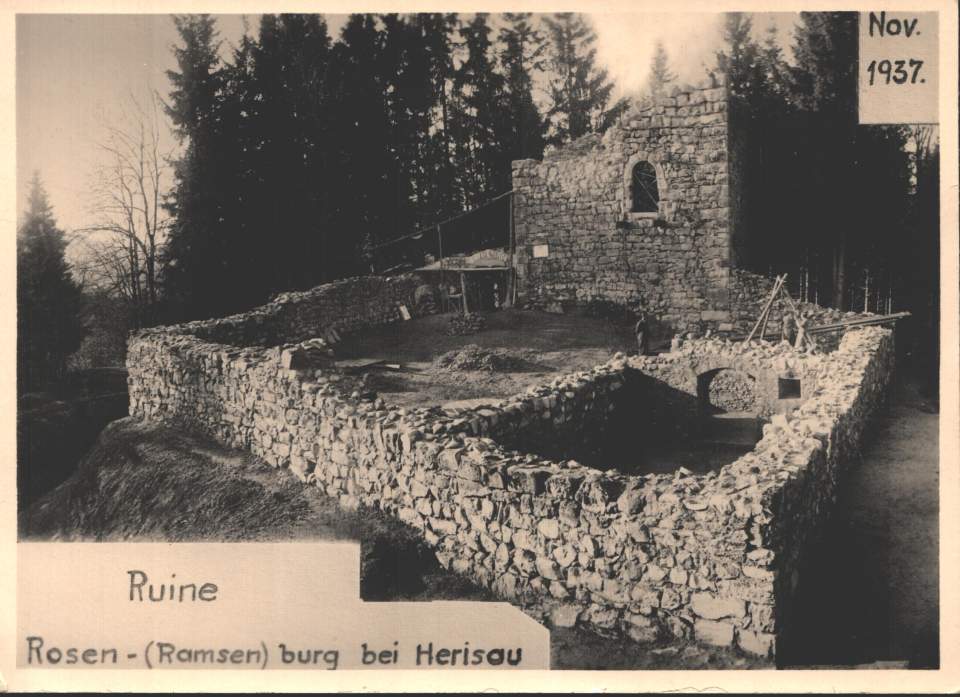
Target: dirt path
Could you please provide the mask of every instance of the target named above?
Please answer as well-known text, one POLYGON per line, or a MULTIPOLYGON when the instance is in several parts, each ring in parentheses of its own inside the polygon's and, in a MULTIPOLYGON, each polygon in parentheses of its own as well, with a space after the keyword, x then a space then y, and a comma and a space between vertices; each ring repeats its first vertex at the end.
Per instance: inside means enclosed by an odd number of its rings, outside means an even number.
POLYGON ((939 659, 938 530, 938 415, 920 398, 912 385, 899 385, 888 409, 877 425, 871 446, 865 451, 862 463, 850 471, 842 489, 836 515, 821 554, 802 581, 799 616, 804 619, 798 642, 804 648, 791 652, 790 663, 802 665, 818 664, 827 665, 863 664, 881 661, 907 661, 911 667, 937 667, 939 659))

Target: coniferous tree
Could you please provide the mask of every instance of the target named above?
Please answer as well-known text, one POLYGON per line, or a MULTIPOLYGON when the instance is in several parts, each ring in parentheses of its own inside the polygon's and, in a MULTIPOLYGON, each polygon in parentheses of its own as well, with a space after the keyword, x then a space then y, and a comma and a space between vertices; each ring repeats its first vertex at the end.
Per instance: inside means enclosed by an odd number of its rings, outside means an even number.
POLYGON ((425 208, 443 207, 444 191, 431 183, 439 174, 449 183, 449 175, 441 141, 446 131, 446 120, 444 115, 445 79, 452 66, 447 67, 444 15, 419 15, 407 16, 391 14, 384 16, 383 47, 377 69, 385 86, 386 104, 389 116, 390 149, 396 173, 393 204, 395 211, 392 226, 381 231, 384 236, 395 237, 419 225, 425 208), (431 126, 435 122, 440 130, 438 140, 431 139, 431 126), (430 171, 431 165, 440 171, 430 171), (436 105, 438 114, 433 113, 436 105))
POLYGON ((218 314, 224 305, 223 279, 227 276, 224 231, 221 222, 224 213, 222 155, 220 151, 218 99, 222 78, 215 21, 209 15, 186 15, 173 18, 183 45, 173 48, 178 70, 166 73, 173 87, 165 109, 185 150, 174 166, 175 183, 167 204, 173 220, 166 245, 164 277, 168 301, 176 307, 175 313, 186 318, 208 317, 218 314))
POLYGON ((455 156, 454 127, 452 123, 456 97, 454 93, 454 36, 460 24, 456 14, 446 13, 415 14, 410 20, 415 29, 415 48, 422 45, 424 65, 430 88, 430 104, 427 117, 420 121, 424 136, 419 184, 415 187, 418 205, 417 226, 460 212, 463 206, 462 193, 457 183, 461 178, 455 156))
POLYGON ((723 47, 716 55, 717 69, 725 76, 729 94, 734 99, 751 105, 755 103, 757 95, 761 94, 767 89, 761 58, 761 49, 752 36, 753 23, 749 14, 738 12, 725 13, 722 37, 723 47))
POLYGON ((937 398, 939 385, 939 357, 940 277, 939 270, 940 222, 940 155, 938 143, 931 136, 929 127, 918 127, 914 134, 928 132, 919 138, 915 137, 915 179, 906 234, 899 238, 900 247, 895 259, 896 278, 899 280, 897 302, 890 308, 895 311, 906 308, 912 312, 912 334, 905 343, 898 340, 898 345, 906 344, 912 355, 921 381, 921 390, 926 395, 937 398))
POLYGON ((253 169, 260 178, 255 232, 263 241, 258 262, 265 271, 263 279, 268 296, 287 289, 303 289, 331 279, 335 272, 324 253, 331 230, 327 183, 333 176, 328 102, 329 96, 328 76, 330 59, 330 40, 325 22, 319 14, 263 15, 261 19, 258 41, 253 51, 253 77, 257 99, 253 116, 258 142, 253 158, 253 169))
POLYGON ((505 82, 503 76, 495 71, 492 56, 491 30, 485 13, 477 13, 470 22, 460 28, 460 34, 464 41, 466 56, 454 75, 454 88, 459 98, 455 115, 459 157, 458 164, 463 176, 462 183, 465 208, 472 208, 507 189, 509 185, 510 171, 506 151, 508 136, 508 121, 505 117, 505 82))
POLYGON ((530 21, 532 13, 504 13, 503 18, 507 24, 500 29, 499 40, 501 44, 500 62, 506 81, 505 87, 510 126, 506 148, 509 160, 542 158, 545 141, 546 124, 540 113, 533 95, 534 73, 543 71, 546 45, 539 31, 534 28, 530 21))
POLYGON ((66 243, 63 231, 57 227, 49 201, 38 174, 34 173, 25 216, 17 231, 17 335, 18 394, 42 388, 62 377, 66 369, 66 358, 79 347, 84 335, 81 314, 83 304, 81 290, 73 278, 65 258, 66 243))
POLYGON ((852 13, 804 13, 795 34, 796 67, 786 65, 772 28, 761 46, 753 37, 751 17, 731 12, 725 20, 725 48, 717 54, 717 69, 725 74, 731 95, 731 156, 740 163, 741 183, 736 204, 740 239, 749 236, 754 265, 760 271, 787 272, 804 298, 846 309, 874 309, 880 306, 875 295, 880 285, 890 287, 893 261, 897 256, 893 242, 901 236, 908 215, 909 167, 903 129, 896 127, 858 126, 856 110, 856 15, 852 13))
POLYGON ((857 111, 857 67, 858 31, 856 12, 828 12, 824 13, 803 13, 795 34, 794 53, 798 64, 790 70, 789 96, 794 105, 805 115, 808 126, 804 131, 810 138, 805 145, 808 200, 816 200, 818 217, 809 212, 801 219, 813 233, 812 242, 822 260, 822 275, 830 281, 830 303, 839 308, 860 310, 880 308, 875 292, 891 285, 894 265, 900 255, 895 251, 910 217, 910 165, 907 150, 908 129, 898 126, 860 126, 857 111))
POLYGON ((391 117, 387 103, 388 85, 383 73, 384 35, 377 29, 377 17, 367 14, 355 14, 350 16, 333 48, 331 76, 331 92, 332 132, 337 143, 337 166, 341 175, 331 184, 334 195, 334 215, 344 233, 340 238, 343 242, 342 249, 356 262, 362 259, 369 264, 371 249, 374 245, 398 235, 393 221, 397 213, 396 207, 399 170, 392 146, 391 117))
POLYGON ((676 74, 669 68, 669 59, 662 41, 658 40, 655 45, 655 50, 651 62, 650 71, 647 84, 647 91, 650 96, 656 97, 665 93, 669 84, 676 80, 676 74))
POLYGON ((782 109, 788 95, 789 66, 784 58, 776 25, 770 24, 759 52, 759 62, 762 68, 762 76, 766 84, 766 89, 762 91, 768 99, 768 108, 782 109))
POLYGON ((544 19, 549 34, 550 44, 549 66, 551 75, 548 88, 550 99, 548 114, 551 125, 548 141, 554 144, 568 142, 590 132, 602 132, 628 107, 628 100, 622 99, 609 107, 613 85, 609 80, 607 71, 596 67, 596 34, 584 16, 573 13, 559 13, 544 19))
POLYGON ((351 234, 339 224, 336 186, 339 142, 333 136, 331 84, 331 44, 324 21, 320 15, 263 15, 256 40, 244 35, 227 65, 219 64, 213 20, 207 17, 177 18, 184 47, 177 49, 179 71, 171 74, 174 89, 168 111, 185 145, 170 206, 177 216, 167 253, 169 288, 185 316, 207 316, 236 311, 264 301, 281 290, 308 287, 353 271, 354 252, 344 253, 342 235, 351 234))
MULTIPOLYGON (((782 72, 786 69, 776 45, 761 47, 754 38, 752 16, 745 13, 731 12, 725 14, 722 32, 723 48, 716 53, 716 71, 724 76, 730 98, 729 109, 731 140, 731 155, 736 161, 741 184, 735 193, 738 234, 736 244, 739 264, 765 272, 785 259, 806 259, 805 249, 798 243, 807 238, 791 227, 790 220, 781 221, 783 207, 794 205, 798 167, 789 129, 785 128, 787 109, 782 72)), ((791 268, 791 281, 797 277, 791 268)))
POLYGON ((229 236, 229 243, 222 248, 229 274, 221 281, 230 283, 231 309, 247 308, 262 302, 269 291, 262 262, 263 246, 270 243, 270 235, 261 235, 258 223, 261 214, 262 176, 257 160, 262 144, 258 111, 260 100, 254 70, 256 42, 245 32, 221 72, 222 86, 219 107, 219 157, 221 169, 227 179, 223 187, 232 191, 231 204, 222 208, 223 228, 229 236))
POLYGON ((795 105, 808 116, 806 153, 820 155, 815 158, 809 157, 805 199, 818 205, 808 207, 805 222, 817 233, 816 246, 823 253, 821 274, 831 277, 831 305, 841 309, 847 308, 847 242, 852 227, 857 224, 849 203, 848 188, 855 175, 854 170, 857 121, 857 14, 850 12, 803 12, 794 36, 794 53, 796 64, 792 71, 791 97, 795 105), (813 217, 813 209, 831 213, 813 217))

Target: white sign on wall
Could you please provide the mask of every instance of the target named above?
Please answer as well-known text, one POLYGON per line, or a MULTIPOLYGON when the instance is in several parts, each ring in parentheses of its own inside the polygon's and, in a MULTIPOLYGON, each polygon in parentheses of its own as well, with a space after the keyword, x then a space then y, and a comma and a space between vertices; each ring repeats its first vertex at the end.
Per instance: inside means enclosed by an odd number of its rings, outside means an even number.
POLYGON ((938 122, 938 14, 934 12, 916 12, 860 12, 859 30, 859 123, 864 124, 914 124, 938 122))
POLYGON ((549 249, 547 244, 543 244, 539 245, 533 245, 533 258, 543 258, 549 256, 549 249))

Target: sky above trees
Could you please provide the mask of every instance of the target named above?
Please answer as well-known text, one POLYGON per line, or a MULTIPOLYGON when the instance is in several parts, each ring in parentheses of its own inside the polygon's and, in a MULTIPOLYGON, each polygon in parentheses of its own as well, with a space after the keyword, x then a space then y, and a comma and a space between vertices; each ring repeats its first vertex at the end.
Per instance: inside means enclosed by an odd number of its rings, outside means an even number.
MULTIPOLYGON (((165 97, 170 88, 164 72, 175 65, 170 48, 178 39, 171 17, 164 15, 19 15, 17 22, 17 210, 24 211, 32 172, 39 169, 61 226, 69 230, 87 225, 91 218, 89 193, 91 178, 104 157, 97 144, 105 138, 104 125, 117 125, 130 117, 130 97, 145 105, 154 89, 165 97)), ((656 41, 661 39, 680 82, 699 81, 719 45, 721 14, 635 14, 609 13, 590 15, 598 37, 598 64, 606 68, 614 84, 614 98, 643 90, 656 41)), ((248 27, 255 32, 258 16, 234 15, 216 16, 225 58, 248 27)), ((794 13, 758 14, 754 27, 759 33, 775 22, 785 43, 789 43, 794 13)), ((325 15, 331 35, 338 38, 345 15, 325 15)), ((172 150, 177 142, 164 128, 164 143, 172 150)))

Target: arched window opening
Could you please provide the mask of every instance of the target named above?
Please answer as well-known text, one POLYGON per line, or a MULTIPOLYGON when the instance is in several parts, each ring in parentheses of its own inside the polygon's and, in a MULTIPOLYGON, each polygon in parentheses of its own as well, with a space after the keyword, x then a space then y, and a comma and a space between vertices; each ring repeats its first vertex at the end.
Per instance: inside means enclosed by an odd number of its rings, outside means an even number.
POLYGON ((649 161, 642 161, 634 165, 632 172, 632 182, 631 186, 632 206, 631 211, 639 213, 657 213, 659 209, 659 194, 656 169, 649 161))

